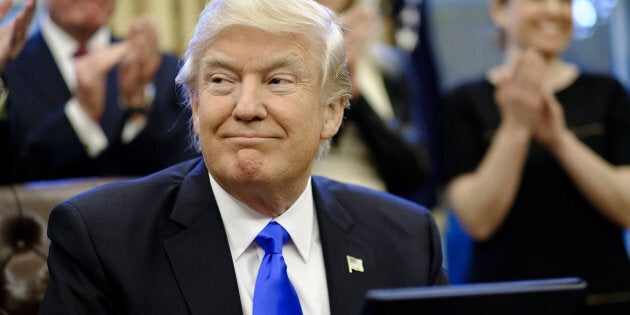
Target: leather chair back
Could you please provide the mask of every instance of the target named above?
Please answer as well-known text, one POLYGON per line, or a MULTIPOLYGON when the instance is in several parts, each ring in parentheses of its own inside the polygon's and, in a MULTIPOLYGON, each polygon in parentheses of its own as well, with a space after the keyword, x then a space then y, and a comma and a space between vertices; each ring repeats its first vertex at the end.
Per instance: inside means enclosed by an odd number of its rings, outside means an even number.
POLYGON ((120 179, 118 178, 85 178, 81 179, 70 179, 14 184, 0 186, 0 315, 7 314, 36 314, 45 292, 49 276, 47 265, 48 249, 50 242, 46 234, 48 218, 51 210, 57 204, 72 196, 105 183, 120 179))

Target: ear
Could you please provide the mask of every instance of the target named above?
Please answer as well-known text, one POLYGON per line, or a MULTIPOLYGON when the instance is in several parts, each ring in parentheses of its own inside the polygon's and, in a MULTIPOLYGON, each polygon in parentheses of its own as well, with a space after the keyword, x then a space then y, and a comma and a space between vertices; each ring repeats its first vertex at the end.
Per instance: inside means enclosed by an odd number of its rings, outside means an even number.
POLYGON ((199 134, 199 115, 198 111, 199 103, 199 99, 198 92, 191 89, 189 89, 188 92, 189 100, 189 104, 191 111, 191 117, 193 125, 194 130, 197 135, 199 134))
POLYGON ((333 137, 338 131, 340 127, 343 120, 345 105, 346 107, 346 100, 347 99, 343 98, 334 103, 328 104, 324 110, 324 124, 320 136, 321 139, 329 139, 333 137))
POLYGON ((498 0, 492 0, 491 4, 489 7, 489 14, 493 21, 496 26, 500 29, 504 29, 507 21, 507 19, 505 11, 505 7, 507 4, 498 0))

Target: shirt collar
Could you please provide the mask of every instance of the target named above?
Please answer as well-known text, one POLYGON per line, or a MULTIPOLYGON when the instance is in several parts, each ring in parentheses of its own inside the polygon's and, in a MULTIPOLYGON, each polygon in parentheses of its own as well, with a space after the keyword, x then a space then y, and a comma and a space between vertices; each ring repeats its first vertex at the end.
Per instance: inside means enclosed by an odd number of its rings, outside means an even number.
POLYGON ((301 256, 305 262, 310 255, 313 233, 313 228, 315 211, 310 178, 305 189, 292 206, 286 211, 275 219, 260 213, 252 209, 229 194, 209 175, 210 181, 226 231, 233 259, 237 260, 252 243, 257 235, 270 221, 274 220, 286 229, 301 256))
MULTIPOLYGON (((43 22, 41 30, 42 34, 54 55, 62 56, 71 60, 75 52, 79 47, 79 43, 48 17, 46 17, 43 22)), ((111 36, 110 30, 107 26, 103 26, 91 37, 87 44, 87 49, 90 50, 100 47, 106 47, 110 44, 111 36)))

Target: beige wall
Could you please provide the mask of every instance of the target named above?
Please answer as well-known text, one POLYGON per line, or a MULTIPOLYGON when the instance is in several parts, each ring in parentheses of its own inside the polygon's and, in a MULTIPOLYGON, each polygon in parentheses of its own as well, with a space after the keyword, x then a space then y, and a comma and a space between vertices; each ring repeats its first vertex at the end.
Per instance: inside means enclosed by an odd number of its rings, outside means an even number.
MULTIPOLYGON (((124 37, 127 33, 129 22, 133 17, 140 15, 148 15, 156 21, 160 34, 160 44, 163 51, 179 55, 184 52, 191 34, 198 19, 199 14, 209 0, 118 0, 116 9, 112 18, 111 27, 114 35, 120 37, 124 37)), ((386 34, 386 41, 393 42, 392 35, 392 22, 387 15, 385 20, 386 34)), ((381 5, 381 9, 389 11, 388 0, 375 0, 381 5)), ((371 2, 367 0, 360 0, 366 2, 371 2)))
POLYGON ((160 34, 160 44, 163 51, 179 55, 184 52, 187 44, 198 18, 199 14, 205 5, 209 0, 135 0, 131 1, 117 1, 117 6, 111 21, 111 26, 113 34, 117 36, 124 37, 127 33, 129 22, 133 17, 141 15, 147 15, 155 21, 160 34))

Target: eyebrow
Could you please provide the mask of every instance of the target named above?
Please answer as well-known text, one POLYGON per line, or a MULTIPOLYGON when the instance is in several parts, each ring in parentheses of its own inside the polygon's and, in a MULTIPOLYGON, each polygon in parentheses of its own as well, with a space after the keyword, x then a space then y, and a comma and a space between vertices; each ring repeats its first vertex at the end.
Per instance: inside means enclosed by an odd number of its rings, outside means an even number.
POLYGON ((203 73, 207 68, 218 67, 223 68, 234 69, 238 67, 231 65, 234 64, 230 62, 224 58, 220 56, 211 56, 207 57, 203 57, 200 63, 200 69, 203 73))
MULTIPOLYGON (((262 64, 257 67, 257 70, 264 73, 275 69, 288 67, 296 71, 297 75, 303 75, 307 73, 304 60, 305 59, 294 55, 285 55, 265 60, 262 64)), ((201 63, 201 70, 202 72, 209 68, 213 68, 215 67, 228 69, 232 71, 236 71, 242 69, 242 66, 238 65, 238 62, 222 56, 216 55, 202 58, 201 63)))

